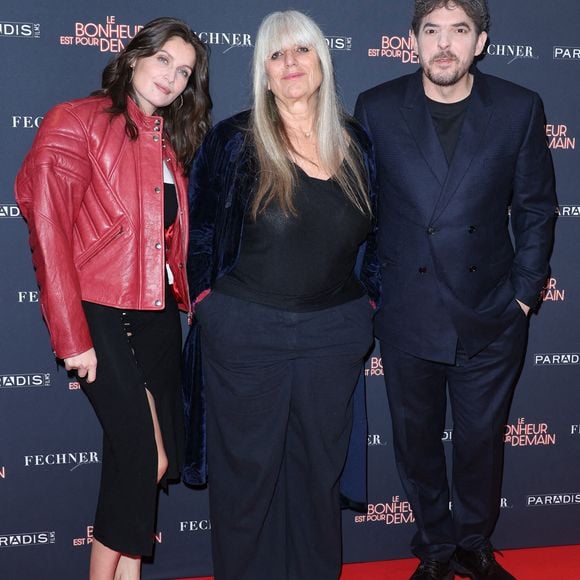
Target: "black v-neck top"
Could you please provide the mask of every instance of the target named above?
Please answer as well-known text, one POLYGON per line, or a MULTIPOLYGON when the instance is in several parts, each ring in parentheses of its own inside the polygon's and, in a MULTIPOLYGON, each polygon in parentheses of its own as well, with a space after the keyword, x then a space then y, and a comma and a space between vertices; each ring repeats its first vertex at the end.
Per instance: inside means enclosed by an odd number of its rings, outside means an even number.
POLYGON ((254 220, 247 215, 244 225, 239 260, 234 270, 216 282, 214 290, 249 301, 289 311, 302 312, 314 311, 332 307, 363 296, 364 290, 354 273, 358 248, 365 239, 371 226, 371 219, 355 208, 335 181, 312 178, 296 166, 295 206, 297 215, 286 215, 273 202, 254 220))

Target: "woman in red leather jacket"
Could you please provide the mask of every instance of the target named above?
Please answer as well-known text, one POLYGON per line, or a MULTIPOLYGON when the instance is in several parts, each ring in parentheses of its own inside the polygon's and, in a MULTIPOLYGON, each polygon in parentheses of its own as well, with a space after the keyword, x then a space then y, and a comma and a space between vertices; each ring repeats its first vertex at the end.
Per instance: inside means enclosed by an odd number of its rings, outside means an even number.
POLYGON ((158 486, 178 477, 183 434, 179 390, 181 335, 179 309, 191 312, 184 266, 187 244, 188 221, 186 176, 198 145, 209 127, 208 50, 183 21, 162 17, 147 24, 103 71, 103 88, 87 98, 60 104, 47 113, 16 180, 16 197, 30 230, 30 242, 39 285, 42 312, 48 326, 55 355, 76 373, 104 429, 101 487, 95 520, 90 569, 90 579, 139 578, 141 557, 152 552, 158 486))

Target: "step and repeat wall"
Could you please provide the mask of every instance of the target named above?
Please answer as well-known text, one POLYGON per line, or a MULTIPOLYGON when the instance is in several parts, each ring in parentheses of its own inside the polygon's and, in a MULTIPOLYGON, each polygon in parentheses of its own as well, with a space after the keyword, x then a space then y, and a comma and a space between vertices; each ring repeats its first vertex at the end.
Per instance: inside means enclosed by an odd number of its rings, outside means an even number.
MULTIPOLYGON (((412 0, 296 0, 292 4, 279 0, 176 0, 166 4, 151 0, 135 3, 110 0, 65 2, 11 0, 0 7, 1 100, 0 127, 0 321, 0 577, 7 580, 70 579, 86 578, 101 458, 100 427, 77 382, 55 363, 39 310, 38 295, 24 223, 13 197, 13 181, 46 111, 58 102, 84 96, 100 86, 101 70, 145 22, 160 16, 182 17, 211 48, 211 83, 214 123, 250 105, 250 63, 256 30, 262 18, 273 10, 293 8, 308 12, 323 29, 332 53, 339 91, 346 110, 351 113, 359 91, 416 69, 419 64, 410 50, 409 28, 412 0)), ((580 5, 574 0, 489 0, 492 19, 490 41, 479 69, 535 89, 543 96, 547 120, 546 133, 556 169, 559 206, 552 270, 539 314, 532 316, 527 356, 505 433, 506 459, 501 515, 493 540, 498 549, 580 543, 580 274, 578 270, 580 243, 580 156, 575 144, 580 135, 580 5)), ((367 514, 344 511, 344 559, 349 562, 408 557, 414 518, 396 474, 380 356, 377 350, 367 363, 369 505, 367 514)), ((207 492, 176 485, 160 497, 154 562, 144 565, 144 579, 165 579, 212 574, 207 492)), ((449 422, 442 436, 447 450, 452 448, 453 425, 449 422)))

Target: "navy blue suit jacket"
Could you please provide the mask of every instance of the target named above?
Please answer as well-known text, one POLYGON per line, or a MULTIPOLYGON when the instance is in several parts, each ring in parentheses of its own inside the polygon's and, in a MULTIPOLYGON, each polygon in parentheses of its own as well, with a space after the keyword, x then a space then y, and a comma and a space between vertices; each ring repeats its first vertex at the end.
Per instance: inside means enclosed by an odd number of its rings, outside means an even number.
POLYGON ((453 362, 458 339, 470 357, 487 346, 522 312, 515 299, 534 307, 548 274, 556 205, 552 163, 547 145, 542 104, 537 94, 510 82, 474 71, 474 85, 452 161, 448 164, 430 115, 419 71, 380 85, 360 94, 354 114, 367 131, 373 143, 377 175, 379 232, 378 251, 382 281, 382 306, 375 319, 377 336, 409 354, 436 361, 453 362))

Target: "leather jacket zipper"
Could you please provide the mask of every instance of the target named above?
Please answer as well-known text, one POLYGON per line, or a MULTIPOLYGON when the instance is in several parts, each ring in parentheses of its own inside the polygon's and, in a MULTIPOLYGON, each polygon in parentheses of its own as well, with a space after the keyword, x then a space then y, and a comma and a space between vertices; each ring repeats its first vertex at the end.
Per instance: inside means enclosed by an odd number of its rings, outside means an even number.
POLYGON ((82 259, 78 261, 77 265, 76 265, 78 269, 82 269, 87 262, 114 240, 119 237, 123 233, 124 229, 123 225, 119 225, 118 227, 114 228, 94 244, 90 249, 91 250, 82 255, 82 259))

